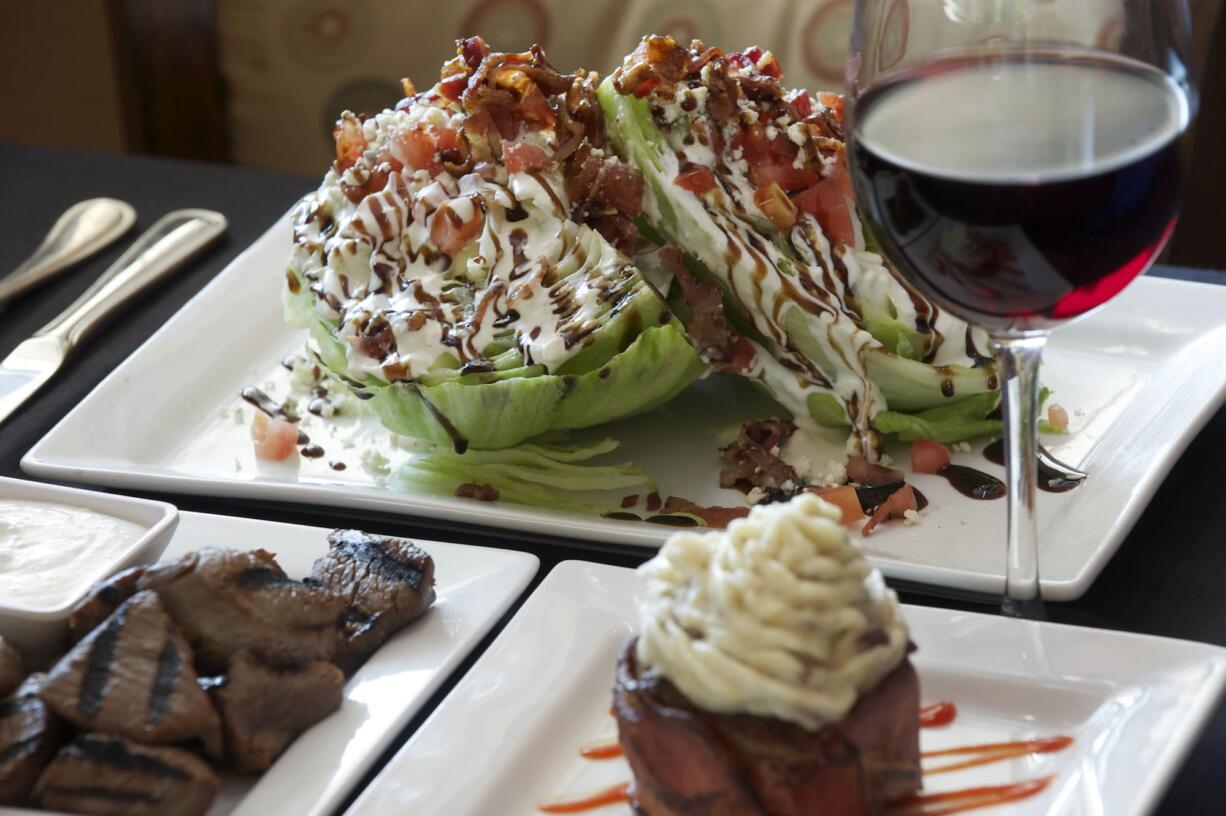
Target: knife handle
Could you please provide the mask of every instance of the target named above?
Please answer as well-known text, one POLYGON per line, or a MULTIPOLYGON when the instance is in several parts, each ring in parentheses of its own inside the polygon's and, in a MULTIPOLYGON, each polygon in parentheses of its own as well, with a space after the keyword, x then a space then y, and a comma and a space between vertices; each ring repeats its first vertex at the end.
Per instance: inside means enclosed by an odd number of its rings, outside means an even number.
POLYGON ((92 330, 114 313, 117 308, 148 286, 160 280, 220 236, 227 227, 227 218, 218 212, 201 209, 185 209, 169 213, 144 232, 121 257, 76 300, 34 335, 55 336, 64 352, 70 351, 92 330))

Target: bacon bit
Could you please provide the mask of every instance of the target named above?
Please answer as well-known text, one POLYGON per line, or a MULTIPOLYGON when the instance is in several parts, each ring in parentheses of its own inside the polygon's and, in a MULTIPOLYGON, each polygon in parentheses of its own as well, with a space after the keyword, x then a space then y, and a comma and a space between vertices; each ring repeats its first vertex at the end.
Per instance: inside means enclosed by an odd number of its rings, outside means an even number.
POLYGON ((781 231, 789 230, 796 221, 797 209, 777 182, 772 181, 767 185, 756 190, 753 196, 754 202, 767 218, 781 231))
POLYGON ((742 424, 736 440, 720 450, 721 460, 733 463, 730 467, 723 468, 720 473, 720 487, 733 488, 747 492, 755 487, 772 492, 786 495, 791 492, 783 487, 789 483, 797 487, 801 480, 794 469, 780 457, 778 452, 795 430, 793 423, 775 419, 747 421, 742 424))
POLYGON ((840 509, 842 516, 841 520, 843 524, 850 524, 858 521, 866 517, 854 486, 846 485, 824 487, 809 487, 807 490, 840 509))
POLYGON ((671 96, 675 85, 686 73, 692 63, 690 51, 670 36, 653 35, 644 38, 614 74, 614 86, 619 93, 630 93, 641 99, 658 88, 662 94, 671 96))
POLYGON ((752 364, 755 354, 753 346, 728 323, 723 307, 723 296, 719 286, 694 278, 685 266, 680 251, 670 247, 660 253, 661 260, 673 273, 681 287, 683 299, 690 308, 691 314, 686 324, 687 334, 698 352, 716 371, 743 372, 752 364))
POLYGON ((647 495, 645 508, 650 512, 656 512, 661 508, 662 504, 661 498, 658 492, 654 491, 647 495))
POLYGON ((644 183, 641 173, 636 167, 620 162, 602 164, 596 182, 595 199, 620 213, 633 218, 641 212, 644 183))
POLYGON ((257 411, 254 415, 250 431, 256 458, 267 461, 283 461, 291 457, 296 449, 298 437, 298 428, 292 423, 280 418, 271 418, 261 411, 257 411))
POLYGON ((1055 430, 1062 431, 1067 431, 1069 424, 1069 415, 1066 409, 1057 404, 1051 404, 1048 409, 1048 422, 1055 430))
POLYGON ((401 80, 402 89, 405 97, 408 98, 416 95, 416 89, 414 84, 410 78, 404 76, 401 80))
POLYGON ((490 49, 481 36, 472 36, 457 40, 457 52, 469 69, 476 70, 484 59, 490 54, 490 49))
POLYGON ((951 459, 949 450, 942 444, 925 439, 918 439, 912 443, 910 454, 912 471, 921 474, 935 474, 950 463, 951 459))
POLYGON ((750 511, 748 507, 701 506, 689 500, 675 496, 669 496, 663 505, 662 512, 666 514, 681 514, 692 515, 700 518, 707 527, 714 529, 724 529, 734 520, 748 516, 750 511))
POLYGON ((680 172, 673 180, 676 185, 688 191, 700 196, 714 189, 716 185, 716 179, 712 170, 706 166, 688 163, 683 163, 680 172))
POLYGON ((467 246, 481 231, 484 221, 484 214, 475 207, 473 217, 467 221, 462 221, 449 204, 443 204, 430 218, 430 240, 439 250, 448 255, 455 256, 467 246))
POLYGON ((904 518, 907 510, 917 511, 917 502, 912 485, 906 484, 904 486, 890 495, 876 510, 861 530, 861 535, 866 537, 872 534, 873 530, 881 523, 889 519, 900 520, 904 518))
POLYGON ((458 497, 474 499, 486 502, 490 502, 497 501, 500 497, 500 491, 492 485, 487 484, 465 483, 457 487, 454 494, 458 497))
POLYGON ((468 76, 461 74, 440 81, 437 86, 438 92, 444 97, 452 101, 459 101, 461 98, 468 84, 468 76))
POLYGON ((848 461, 846 468, 848 480, 853 483, 870 487, 877 487, 905 481, 905 476, 902 471, 871 463, 863 456, 851 456, 848 461))
POLYGON ((639 498, 639 494, 631 494, 624 497, 621 503, 621 508, 626 509, 631 508, 637 505, 639 498))
POLYGON ((791 92, 785 96, 785 100, 792 108, 797 118, 804 120, 813 114, 813 104, 812 99, 806 91, 798 89, 791 92))
POLYGON ((531 172, 545 169, 550 164, 550 157, 543 148, 535 144, 521 140, 512 142, 502 142, 502 155, 504 164, 508 173, 531 172))
POLYGON ((362 155, 368 145, 363 132, 362 124, 355 115, 346 111, 334 126, 333 133, 336 150, 336 160, 338 172, 342 172, 352 166, 362 155))

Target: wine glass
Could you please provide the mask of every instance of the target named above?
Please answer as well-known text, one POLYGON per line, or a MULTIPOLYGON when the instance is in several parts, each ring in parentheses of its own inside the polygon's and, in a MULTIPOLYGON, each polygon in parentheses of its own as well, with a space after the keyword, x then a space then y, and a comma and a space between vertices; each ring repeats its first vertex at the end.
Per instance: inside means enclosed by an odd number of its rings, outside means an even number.
POLYGON ((1039 360, 1050 330, 1103 304, 1149 267, 1174 229, 1180 205, 1180 142, 1196 111, 1189 15, 1184 0, 857 0, 848 67, 849 161, 859 202, 877 240, 904 279, 951 313, 989 331, 1002 390, 1007 496, 1007 550, 1004 613, 1025 617, 1042 617, 1035 514, 1039 360))

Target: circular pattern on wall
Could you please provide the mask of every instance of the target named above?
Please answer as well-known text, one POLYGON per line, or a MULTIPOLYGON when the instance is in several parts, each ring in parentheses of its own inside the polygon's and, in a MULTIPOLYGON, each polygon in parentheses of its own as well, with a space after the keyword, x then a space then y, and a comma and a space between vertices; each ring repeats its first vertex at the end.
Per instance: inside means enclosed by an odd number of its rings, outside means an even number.
POLYGON ((824 82, 836 83, 841 86, 844 81, 849 35, 852 23, 854 8, 854 0, 827 0, 814 11, 805 24, 801 37, 801 46, 806 66, 815 77, 824 82))
MULTIPOLYGON (((660 0, 645 13, 639 22, 636 36, 651 34, 668 35, 687 46, 693 39, 701 39, 709 44, 722 42, 723 27, 717 10, 707 0, 660 0)), ((734 48, 748 43, 728 43, 734 48)))
POLYGON ((287 10, 282 22, 283 32, 290 54, 301 63, 312 68, 329 69, 342 66, 359 58, 370 45, 377 23, 372 1, 368 0, 297 0, 287 10))
POLYGON ((458 37, 481 35, 494 50, 525 50, 534 43, 547 49, 551 30, 549 13, 539 0, 481 0, 469 10, 462 21, 458 37))
POLYGON ((342 110, 350 110, 359 113, 373 114, 390 107, 403 97, 403 91, 399 84, 378 78, 364 77, 347 81, 336 88, 327 98, 321 113, 321 124, 324 137, 330 149, 334 145, 333 129, 342 110))

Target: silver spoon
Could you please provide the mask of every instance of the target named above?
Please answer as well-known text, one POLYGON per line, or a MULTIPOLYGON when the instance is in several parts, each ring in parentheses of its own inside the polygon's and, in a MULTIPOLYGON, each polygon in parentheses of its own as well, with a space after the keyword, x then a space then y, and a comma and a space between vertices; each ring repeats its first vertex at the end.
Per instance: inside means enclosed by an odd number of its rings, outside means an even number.
POLYGON ((134 208, 125 202, 110 198, 97 198, 81 202, 71 207, 61 215, 37 250, 10 274, 0 280, 0 304, 52 277, 61 271, 101 250, 126 233, 134 224, 136 216, 134 208))

